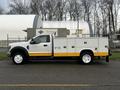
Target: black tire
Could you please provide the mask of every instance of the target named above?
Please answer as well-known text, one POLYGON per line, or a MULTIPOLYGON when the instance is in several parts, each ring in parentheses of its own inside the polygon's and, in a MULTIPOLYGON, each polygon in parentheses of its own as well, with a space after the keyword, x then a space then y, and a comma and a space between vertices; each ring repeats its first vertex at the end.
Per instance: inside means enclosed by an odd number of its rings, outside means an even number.
POLYGON ((13 63, 17 65, 20 65, 24 63, 26 58, 24 54, 20 53, 14 53, 12 56, 13 63))
POLYGON ((84 64, 91 64, 93 62, 94 56, 91 52, 86 52, 88 51, 81 53, 80 58, 81 62, 84 64))

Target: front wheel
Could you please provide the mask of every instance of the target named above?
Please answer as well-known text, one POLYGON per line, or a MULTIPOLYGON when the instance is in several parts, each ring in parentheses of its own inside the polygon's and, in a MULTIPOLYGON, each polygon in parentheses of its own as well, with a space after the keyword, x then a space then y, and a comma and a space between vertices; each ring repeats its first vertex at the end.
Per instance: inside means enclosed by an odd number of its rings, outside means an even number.
POLYGON ((89 52, 85 52, 81 54, 81 60, 83 64, 88 64, 92 63, 93 59, 93 54, 89 52))
POLYGON ((15 53, 14 55, 13 53, 12 59, 14 63, 18 65, 23 64, 25 60, 25 56, 21 53, 15 53))

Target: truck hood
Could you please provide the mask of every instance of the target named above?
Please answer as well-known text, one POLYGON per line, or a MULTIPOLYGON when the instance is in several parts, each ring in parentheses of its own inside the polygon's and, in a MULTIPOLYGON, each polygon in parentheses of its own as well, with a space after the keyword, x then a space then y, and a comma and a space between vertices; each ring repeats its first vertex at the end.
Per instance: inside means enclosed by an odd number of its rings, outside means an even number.
POLYGON ((10 43, 9 46, 26 46, 30 43, 28 42, 18 42, 14 43, 10 43))

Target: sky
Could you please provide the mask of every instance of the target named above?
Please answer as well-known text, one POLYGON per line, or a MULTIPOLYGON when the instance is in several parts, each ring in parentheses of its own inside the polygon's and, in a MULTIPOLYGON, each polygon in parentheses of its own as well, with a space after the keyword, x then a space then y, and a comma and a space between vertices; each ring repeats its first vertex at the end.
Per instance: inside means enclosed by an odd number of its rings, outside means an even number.
POLYGON ((8 12, 10 10, 9 5, 9 1, 11 0, 0 0, 0 6, 4 11, 4 13, 8 12))
POLYGON ((7 10, 9 4, 9 0, 0 0, 0 5, 3 9, 7 10))
MULTIPOLYGON (((13 1, 11 0, 0 0, 0 6, 6 11, 4 12, 8 12, 10 9, 9 10, 9 5, 10 1, 13 1)), ((27 0, 20 0, 24 2, 25 1, 27 0)), ((29 1, 30 0, 28 0, 28 1, 29 1)))
POLYGON ((7 40, 7 33, 8 35, 8 36, 14 38, 19 38, 17 37, 21 38, 26 37, 27 33, 26 33, 22 30, 26 30, 28 28, 32 28, 33 27, 33 23, 35 16, 36 15, 0 15, 0 40, 7 40), (7 28, 6 26, 7 24, 7 28))

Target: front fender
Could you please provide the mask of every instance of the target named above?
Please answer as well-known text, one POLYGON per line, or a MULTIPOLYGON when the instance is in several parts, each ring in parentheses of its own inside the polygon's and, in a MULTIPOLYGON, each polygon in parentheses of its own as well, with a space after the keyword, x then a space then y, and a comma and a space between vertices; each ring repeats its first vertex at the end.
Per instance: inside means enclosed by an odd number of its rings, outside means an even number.
POLYGON ((11 56, 15 53, 18 52, 22 53, 28 56, 29 56, 27 49, 23 47, 19 46, 13 48, 9 51, 8 55, 11 56))

